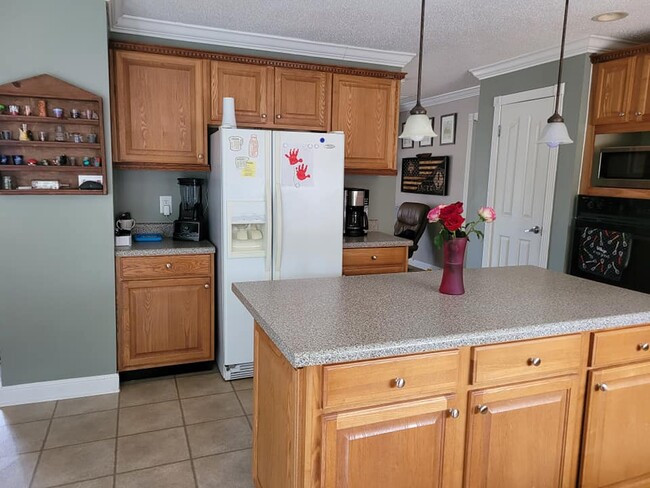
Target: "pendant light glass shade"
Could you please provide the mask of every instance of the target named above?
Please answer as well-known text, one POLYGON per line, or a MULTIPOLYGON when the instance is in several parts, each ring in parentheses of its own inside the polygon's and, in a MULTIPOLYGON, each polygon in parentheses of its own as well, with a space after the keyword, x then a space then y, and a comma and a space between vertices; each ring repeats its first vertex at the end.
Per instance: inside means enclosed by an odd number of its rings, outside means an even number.
POLYGON ((400 139, 409 139, 415 142, 421 141, 427 137, 437 137, 437 135, 433 130, 431 122, 427 115, 426 109, 422 107, 420 102, 421 96, 421 82, 422 68, 423 46, 423 41, 425 6, 425 0, 422 0, 421 6, 420 27, 419 54, 417 82, 417 92, 416 105, 411 109, 410 114, 405 123, 403 131, 399 136, 400 139))
POLYGON ((563 121, 555 121, 553 122, 548 122, 542 131, 541 136, 538 142, 547 144, 548 147, 553 148, 557 147, 560 145, 573 143, 573 141, 570 137, 566 126, 563 121))
POLYGON ((410 139, 416 142, 422 141, 426 137, 437 137, 437 134, 433 131, 431 121, 425 112, 424 114, 411 114, 407 119, 402 134, 398 137, 401 139, 410 139))

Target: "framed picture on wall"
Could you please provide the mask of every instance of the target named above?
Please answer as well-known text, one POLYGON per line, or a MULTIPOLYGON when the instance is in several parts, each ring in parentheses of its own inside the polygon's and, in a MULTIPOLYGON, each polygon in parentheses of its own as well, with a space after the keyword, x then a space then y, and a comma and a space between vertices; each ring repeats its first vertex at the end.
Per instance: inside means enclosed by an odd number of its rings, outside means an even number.
MULTIPOLYGON (((433 146, 433 138, 431 137, 426 137, 421 141, 419 143, 419 147, 428 147, 433 146)), ((436 130, 434 128, 434 117, 430 117, 430 119, 432 130, 436 130)))
MULTIPOLYGON (((414 147, 414 141, 410 139, 401 139, 401 148, 404 149, 409 149, 414 147)), ((403 133, 405 124, 405 122, 404 121, 401 125, 401 129, 402 129, 401 133, 403 133)))
POLYGON ((441 124, 440 145, 451 145, 455 144, 456 139, 456 135, 457 113, 441 116, 441 124))
POLYGON ((448 176, 450 160, 450 156, 431 156, 431 154, 427 154, 411 158, 402 158, 401 191, 405 193, 411 193, 431 195, 439 195, 444 196, 448 194, 448 176))

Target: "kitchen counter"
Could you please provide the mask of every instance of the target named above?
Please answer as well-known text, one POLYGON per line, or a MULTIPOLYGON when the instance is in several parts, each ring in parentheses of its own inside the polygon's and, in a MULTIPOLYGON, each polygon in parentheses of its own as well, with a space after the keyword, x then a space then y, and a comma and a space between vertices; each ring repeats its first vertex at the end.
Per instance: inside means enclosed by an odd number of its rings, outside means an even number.
POLYGON ((178 241, 168 238, 163 238, 163 240, 158 242, 133 242, 132 246, 115 246, 115 257, 142 256, 153 256, 172 255, 195 254, 214 254, 216 250, 215 246, 210 242, 206 240, 197 242, 183 241, 178 241))
POLYGON ((272 341, 295 368, 453 348, 534 338, 625 326, 650 322, 650 295, 639 293, 530 266, 520 267, 465 270, 465 296, 449 296, 438 293, 441 271, 302 280, 242 283, 233 284, 233 290, 272 341))
POLYGON ((343 249, 358 248, 385 247, 406 247, 414 245, 411 240, 398 237, 380 232, 372 231, 363 236, 357 237, 343 236, 343 249))

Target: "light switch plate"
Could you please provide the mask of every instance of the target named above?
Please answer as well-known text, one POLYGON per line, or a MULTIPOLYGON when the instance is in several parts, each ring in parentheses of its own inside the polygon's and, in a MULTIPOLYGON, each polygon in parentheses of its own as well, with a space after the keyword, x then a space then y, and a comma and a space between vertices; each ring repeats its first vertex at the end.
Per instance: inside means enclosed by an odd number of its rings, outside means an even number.
POLYGON ((172 196, 160 196, 160 210, 159 210, 161 214, 165 215, 165 206, 168 206, 170 210, 172 207, 172 196))

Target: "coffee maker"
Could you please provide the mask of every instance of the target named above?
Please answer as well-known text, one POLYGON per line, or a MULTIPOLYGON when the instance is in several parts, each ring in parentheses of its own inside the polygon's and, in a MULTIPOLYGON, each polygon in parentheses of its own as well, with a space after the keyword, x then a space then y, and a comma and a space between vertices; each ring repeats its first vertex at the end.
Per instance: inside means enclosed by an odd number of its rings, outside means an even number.
POLYGON ((181 202, 179 208, 179 219, 174 222, 174 229, 173 238, 177 240, 194 241, 199 241, 207 238, 207 220, 204 214, 203 198, 202 191, 205 180, 196 178, 178 178, 178 182, 180 186, 181 202))
POLYGON ((352 237, 364 236, 368 228, 368 216, 369 190, 358 188, 344 188, 344 195, 345 202, 344 211, 344 235, 352 237))

